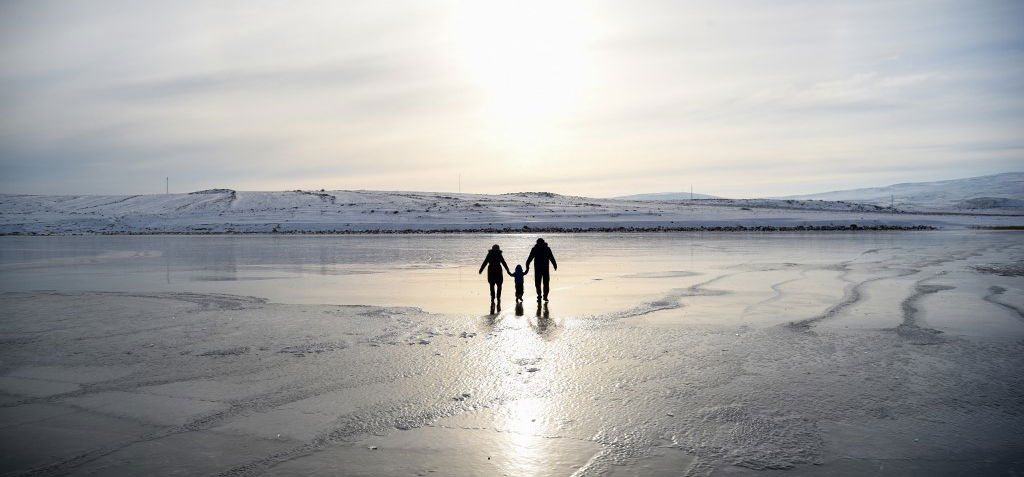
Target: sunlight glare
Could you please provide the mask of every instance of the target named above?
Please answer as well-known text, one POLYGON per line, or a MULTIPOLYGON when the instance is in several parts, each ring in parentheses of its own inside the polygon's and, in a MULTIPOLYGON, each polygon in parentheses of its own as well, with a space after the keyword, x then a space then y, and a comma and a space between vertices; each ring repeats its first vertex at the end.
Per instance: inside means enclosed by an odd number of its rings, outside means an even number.
POLYGON ((544 435, 546 418, 544 404, 540 399, 521 399, 509 403, 502 430, 508 438, 508 458, 512 468, 520 475, 536 475, 541 469, 536 468, 536 462, 543 460, 542 455, 546 452, 544 435))
POLYGON ((546 2, 528 0, 517 2, 489 1, 473 1, 460 4, 458 25, 463 61, 470 77, 487 95, 488 116, 507 145, 517 150, 529 150, 541 147, 548 141, 556 123, 569 115, 577 104, 588 77, 586 63, 585 46, 591 35, 588 11, 581 2, 546 2))

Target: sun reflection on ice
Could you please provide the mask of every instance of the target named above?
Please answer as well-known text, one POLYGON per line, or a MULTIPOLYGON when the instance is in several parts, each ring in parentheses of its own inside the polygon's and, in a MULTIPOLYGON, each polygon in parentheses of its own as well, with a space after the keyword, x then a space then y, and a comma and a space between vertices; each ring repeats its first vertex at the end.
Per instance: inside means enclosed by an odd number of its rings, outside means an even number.
POLYGON ((542 461, 547 450, 544 444, 545 413, 546 409, 544 403, 541 399, 523 399, 509 403, 503 416, 503 422, 499 423, 497 428, 506 435, 508 444, 506 452, 512 475, 537 475, 542 469, 537 466, 542 461))
POLYGON ((504 378, 497 384, 508 400, 496 410, 494 425, 500 436, 502 453, 501 461, 508 466, 507 475, 549 475, 552 466, 558 466, 565 458, 558 449, 559 435, 554 414, 559 405, 544 396, 557 381, 566 377, 561 370, 554 367, 563 348, 557 341, 558 331, 565 319, 552 315, 547 304, 535 305, 527 303, 517 303, 498 312, 483 317, 482 323, 500 343, 493 348, 492 362, 504 364, 504 378))

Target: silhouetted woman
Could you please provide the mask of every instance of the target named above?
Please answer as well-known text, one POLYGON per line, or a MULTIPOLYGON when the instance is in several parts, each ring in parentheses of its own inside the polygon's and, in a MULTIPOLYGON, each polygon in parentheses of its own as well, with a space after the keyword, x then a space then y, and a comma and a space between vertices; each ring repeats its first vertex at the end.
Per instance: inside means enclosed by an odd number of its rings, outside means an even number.
POLYGON ((497 297, 498 302, 500 302, 501 292, 504 274, 501 267, 504 267, 505 272, 511 273, 503 257, 499 246, 495 244, 488 253, 483 262, 478 273, 482 273, 486 266, 488 269, 488 280, 492 302, 497 297), (494 292, 497 287, 497 294, 494 292))

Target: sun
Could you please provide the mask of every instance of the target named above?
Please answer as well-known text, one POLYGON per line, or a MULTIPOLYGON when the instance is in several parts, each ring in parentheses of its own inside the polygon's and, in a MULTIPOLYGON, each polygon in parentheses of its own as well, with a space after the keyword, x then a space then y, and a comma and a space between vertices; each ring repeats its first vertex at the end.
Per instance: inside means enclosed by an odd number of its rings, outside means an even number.
POLYGON ((507 144, 522 150, 541 147, 552 137, 556 123, 572 114, 579 103, 588 79, 586 47, 591 35, 590 13, 582 2, 550 2, 527 0, 515 2, 493 1, 469 1, 459 4, 457 19, 458 41, 461 52, 461 60, 469 77, 486 96, 487 118, 507 144))

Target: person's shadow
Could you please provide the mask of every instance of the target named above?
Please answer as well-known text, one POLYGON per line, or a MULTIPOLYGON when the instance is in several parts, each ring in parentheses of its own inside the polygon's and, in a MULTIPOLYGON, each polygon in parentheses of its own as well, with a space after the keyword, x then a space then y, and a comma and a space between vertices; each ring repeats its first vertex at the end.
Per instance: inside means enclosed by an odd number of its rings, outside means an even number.
POLYGON ((487 331, 492 331, 496 325, 499 320, 500 316, 501 309, 500 304, 492 303, 490 304, 489 313, 483 316, 483 325, 487 331))
POLYGON ((548 339, 553 337, 552 333, 556 327, 554 322, 550 317, 550 311, 547 303, 541 304, 539 302, 536 311, 536 323, 533 327, 536 333, 542 337, 548 339))

